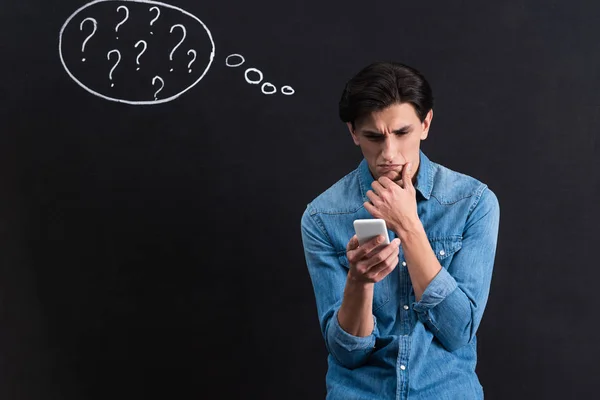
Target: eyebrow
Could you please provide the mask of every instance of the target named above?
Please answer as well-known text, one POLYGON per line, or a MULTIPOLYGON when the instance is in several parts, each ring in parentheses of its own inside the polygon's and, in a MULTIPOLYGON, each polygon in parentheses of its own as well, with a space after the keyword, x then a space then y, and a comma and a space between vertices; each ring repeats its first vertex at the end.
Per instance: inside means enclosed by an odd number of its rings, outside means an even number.
MULTIPOLYGON (((413 127, 412 125, 407 125, 392 131, 395 134, 404 134, 409 132, 412 131, 413 127)), ((367 134, 375 136, 383 136, 383 134, 377 131, 367 130, 362 130, 363 134, 367 134)))

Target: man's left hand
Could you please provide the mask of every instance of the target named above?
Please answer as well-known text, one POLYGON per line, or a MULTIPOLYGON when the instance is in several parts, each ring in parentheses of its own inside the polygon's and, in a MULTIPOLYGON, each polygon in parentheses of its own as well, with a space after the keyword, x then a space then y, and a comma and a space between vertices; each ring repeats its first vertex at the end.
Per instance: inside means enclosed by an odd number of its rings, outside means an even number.
POLYGON ((394 174, 384 175, 372 183, 372 190, 367 191, 366 195, 371 200, 364 203, 365 209, 375 218, 380 218, 385 220, 387 227, 398 235, 403 230, 409 229, 410 226, 419 220, 416 202, 416 190, 413 185, 411 175, 413 165, 409 162, 402 172, 402 179, 398 184, 389 178, 394 174))

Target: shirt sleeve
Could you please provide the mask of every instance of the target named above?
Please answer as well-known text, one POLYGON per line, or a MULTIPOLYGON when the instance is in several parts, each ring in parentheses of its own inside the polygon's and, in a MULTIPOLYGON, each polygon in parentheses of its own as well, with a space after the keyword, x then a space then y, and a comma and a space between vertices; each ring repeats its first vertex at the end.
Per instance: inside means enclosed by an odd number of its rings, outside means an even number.
POLYGON ((347 269, 343 267, 318 215, 308 205, 301 219, 301 230, 306 262, 314 291, 320 327, 328 351, 339 364, 347 368, 352 369, 364 364, 374 349, 378 330, 375 315, 373 332, 369 336, 363 337, 354 336, 343 330, 339 324, 337 316, 342 302, 347 275, 347 269))
POLYGON ((486 186, 468 218, 464 229, 461 249, 455 253, 449 266, 441 269, 424 291, 420 301, 413 303, 413 307, 420 321, 426 325, 447 350, 453 351, 472 342, 480 323, 488 299, 497 244, 500 212, 498 199, 492 191, 486 186))

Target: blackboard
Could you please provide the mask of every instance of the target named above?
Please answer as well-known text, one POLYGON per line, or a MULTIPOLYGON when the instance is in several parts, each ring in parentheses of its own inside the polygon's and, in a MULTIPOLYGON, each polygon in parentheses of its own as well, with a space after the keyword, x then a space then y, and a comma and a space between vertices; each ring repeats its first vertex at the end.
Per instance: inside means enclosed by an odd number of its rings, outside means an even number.
POLYGON ((587 398, 594 392, 600 348, 595 337, 595 316, 600 305, 596 290, 600 184, 598 151, 600 58, 597 42, 599 6, 592 2, 385 2, 266 2, 172 0, 169 4, 126 1, 105 2, 20 0, 1 4, 2 56, 0 163, 0 398, 5 399, 207 398, 308 399, 324 398, 326 355, 300 239, 300 217, 308 202, 359 164, 362 155, 337 117, 337 104, 346 80, 368 63, 378 60, 400 61, 420 69, 431 83, 437 104, 430 134, 421 149, 434 161, 485 182, 497 194, 501 208, 500 235, 490 298, 478 335, 479 354, 478 371, 487 399, 587 398))

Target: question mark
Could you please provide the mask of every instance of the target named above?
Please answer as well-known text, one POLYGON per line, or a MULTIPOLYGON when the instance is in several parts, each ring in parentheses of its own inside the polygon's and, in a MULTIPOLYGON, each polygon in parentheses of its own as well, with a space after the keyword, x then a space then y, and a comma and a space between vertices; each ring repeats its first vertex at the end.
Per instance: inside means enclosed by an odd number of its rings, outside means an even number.
MULTIPOLYGON (((174 28, 178 27, 182 29, 183 33, 183 36, 179 43, 173 48, 171 52, 169 57, 172 62, 174 51, 182 44, 186 37, 186 29, 183 25, 179 24, 175 25, 173 25, 170 30, 170 33, 173 33, 174 28)), ((173 68, 171 68, 171 73, 173 70, 173 68)))
POLYGON ((187 53, 189 56, 191 52, 193 55, 193 59, 189 62, 188 66, 189 70, 189 73, 191 73, 191 65, 196 59, 197 54, 195 50, 190 49, 187 53))
MULTIPOLYGON (((80 31, 84 30, 83 29, 83 25, 84 25, 86 21, 91 21, 93 24, 93 30, 91 34, 87 36, 82 45, 82 54, 85 50, 85 46, 87 42, 95 33, 97 29, 97 21, 93 18, 90 17, 83 20, 80 25, 80 31)), ((87 60, 84 58, 82 58, 82 62, 84 62, 87 60)))
MULTIPOLYGON (((110 71, 109 75, 109 79, 112 81, 112 74, 115 69, 121 60, 121 55, 119 51, 115 49, 110 51, 109 51, 107 55, 107 59, 110 60, 110 57, 112 53, 117 53, 118 57, 117 61, 113 67, 110 71)), ((110 87, 114 87, 114 83, 112 83, 110 87)))
MULTIPOLYGON (((143 40, 139 40, 135 45, 136 49, 140 43, 144 46, 142 51, 139 54, 136 59, 136 62, 139 66, 139 60, 142 55, 146 50, 147 48, 147 43, 143 40)), ((137 70, 140 70, 140 67, 138 67, 137 70)))
POLYGON ((161 81, 162 85, 155 93, 154 95, 155 97, 155 101, 157 100, 157 96, 159 92, 163 89, 165 84, 163 79, 159 76, 155 76, 152 80, 152 86, 154 86, 157 79, 161 81))
MULTIPOLYGON (((151 13, 154 9, 157 13, 157 14, 155 18, 150 22, 150 26, 152 26, 155 21, 159 18, 160 14, 160 9, 158 7, 154 6, 155 7, 151 7, 149 10, 151 13)), ((150 34, 153 34, 153 32, 150 32, 150 34)))
MULTIPOLYGON (((124 9, 126 13, 125 17, 115 28, 115 32, 118 32, 119 27, 126 22, 129 16, 129 11, 127 7, 125 6, 120 6, 117 8, 117 12, 118 12, 122 9, 124 9)), ((116 38, 118 39, 118 35, 116 38)))

